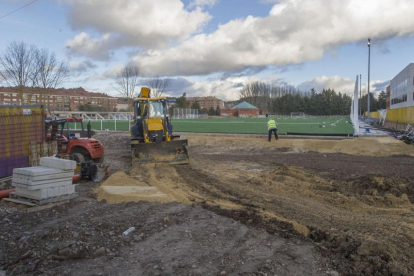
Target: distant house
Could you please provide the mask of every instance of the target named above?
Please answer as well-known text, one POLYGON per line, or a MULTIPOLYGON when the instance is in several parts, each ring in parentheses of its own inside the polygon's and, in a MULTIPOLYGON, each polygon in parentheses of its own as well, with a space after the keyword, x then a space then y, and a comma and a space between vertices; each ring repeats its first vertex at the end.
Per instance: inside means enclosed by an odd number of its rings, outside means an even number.
POLYGON ((124 101, 118 100, 117 103, 117 111, 120 112, 124 111, 127 112, 129 110, 130 106, 131 105, 127 102, 129 101, 124 101))
POLYGON ((221 116, 230 117, 255 117, 257 116, 266 114, 267 112, 266 110, 262 110, 245 101, 241 103, 240 103, 233 107, 221 110, 221 116))

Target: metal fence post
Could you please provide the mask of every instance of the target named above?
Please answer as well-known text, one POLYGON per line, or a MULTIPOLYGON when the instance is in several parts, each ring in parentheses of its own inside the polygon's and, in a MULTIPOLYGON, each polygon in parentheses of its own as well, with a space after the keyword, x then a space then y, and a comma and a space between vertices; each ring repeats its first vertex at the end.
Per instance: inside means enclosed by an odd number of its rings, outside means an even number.
POLYGON ((115 116, 115 132, 117 129, 117 121, 115 116))
POLYGON ((102 118, 100 121, 100 130, 102 131, 103 130, 102 127, 102 118))
POLYGON ((77 125, 75 120, 74 129, 77 130, 77 125))

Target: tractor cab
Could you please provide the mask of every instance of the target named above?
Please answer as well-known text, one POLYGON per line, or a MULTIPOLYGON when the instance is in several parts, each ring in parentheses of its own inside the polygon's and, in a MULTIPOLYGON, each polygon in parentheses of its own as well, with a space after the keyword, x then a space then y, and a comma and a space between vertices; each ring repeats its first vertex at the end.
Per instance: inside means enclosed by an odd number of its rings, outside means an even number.
POLYGON ((52 131, 47 134, 47 140, 51 141, 56 140, 58 143, 58 151, 59 157, 72 159, 80 163, 92 160, 95 162, 102 162, 104 155, 104 149, 102 144, 97 140, 91 137, 91 127, 89 122, 87 126, 87 135, 86 135, 82 118, 73 118, 59 119, 46 121, 46 128, 52 127, 52 131), (78 124, 79 123, 81 127, 81 132, 73 132, 71 127, 74 123, 78 124), (60 134, 57 134, 57 128, 60 128, 60 134), (64 131, 66 131, 66 135, 64 135, 64 131))
MULTIPOLYGON (((77 118, 73 117, 71 118, 67 118, 66 120, 66 124, 63 124, 61 128, 61 136, 63 136, 63 132, 66 126, 66 128, 68 138, 68 142, 72 139, 85 138, 85 130, 84 128, 83 119, 81 118, 77 118), (80 123, 81 129, 81 131, 78 136, 77 134, 79 133, 73 132, 75 133, 71 133, 70 123, 80 123)), ((88 136, 86 136, 88 138, 90 138, 90 134, 88 131, 88 136)))

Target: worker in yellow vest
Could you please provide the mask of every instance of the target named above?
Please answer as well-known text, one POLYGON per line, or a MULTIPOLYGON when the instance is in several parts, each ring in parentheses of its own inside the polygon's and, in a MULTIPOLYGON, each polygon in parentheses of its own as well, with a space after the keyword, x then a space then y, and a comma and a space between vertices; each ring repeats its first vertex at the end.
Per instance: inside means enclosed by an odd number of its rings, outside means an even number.
POLYGON ((273 119, 269 119, 267 123, 268 129, 268 140, 270 143, 271 139, 272 132, 274 132, 274 134, 277 141, 278 139, 277 129, 277 125, 276 123, 273 119))

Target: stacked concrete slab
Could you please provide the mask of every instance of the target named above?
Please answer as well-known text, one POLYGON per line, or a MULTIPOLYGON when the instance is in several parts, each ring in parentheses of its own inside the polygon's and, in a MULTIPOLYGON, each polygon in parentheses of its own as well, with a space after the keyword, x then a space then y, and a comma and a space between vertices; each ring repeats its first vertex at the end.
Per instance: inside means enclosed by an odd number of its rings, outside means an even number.
POLYGON ((69 195, 75 193, 75 185, 72 184, 72 178, 74 174, 74 170, 76 167, 76 162, 71 160, 67 160, 51 157, 42 157, 40 160, 40 166, 35 167, 21 168, 14 169, 13 172, 12 184, 15 188, 15 195, 37 200, 42 200, 65 195, 69 195))

